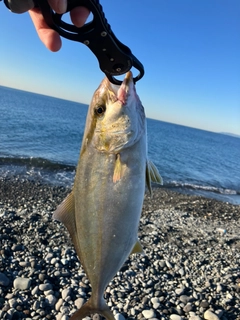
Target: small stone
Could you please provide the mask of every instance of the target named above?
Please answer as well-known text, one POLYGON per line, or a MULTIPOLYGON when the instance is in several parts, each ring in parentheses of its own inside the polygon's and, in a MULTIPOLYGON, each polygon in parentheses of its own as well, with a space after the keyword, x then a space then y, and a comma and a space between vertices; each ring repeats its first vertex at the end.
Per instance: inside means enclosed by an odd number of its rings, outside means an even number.
POLYGON ((63 314, 62 313, 58 313, 56 316, 56 320, 61 320, 63 316, 63 314))
POLYGON ((151 298, 151 300, 152 304, 159 303, 159 299, 160 298, 155 297, 151 298))
POLYGON ((179 300, 185 304, 187 304, 190 298, 186 295, 181 295, 179 298, 179 300))
POLYGON ((21 244, 16 244, 14 245, 13 245, 11 249, 13 249, 11 250, 15 252, 19 251, 23 251, 24 250, 24 246, 21 244))
POLYGON ((187 303, 184 307, 184 309, 183 307, 184 312, 189 313, 192 309, 193 308, 191 303, 187 303))
POLYGON ((82 298, 77 298, 79 299, 75 300, 74 305, 75 303, 75 305, 79 310, 83 305, 85 300, 82 298))
POLYGON ((63 299, 61 298, 56 302, 55 306, 55 310, 58 311, 59 311, 63 303, 63 299))
POLYGON ((63 290, 61 294, 62 295, 62 299, 65 300, 66 300, 67 297, 71 295, 71 288, 67 288, 63 290))
MULTIPOLYGON (((28 310, 23 310, 23 314, 27 316, 29 316, 31 314, 30 310, 26 309, 28 310)), ((27 319, 29 319, 28 317, 27 319)))
POLYGON ((46 276, 44 273, 40 273, 38 277, 40 281, 44 282, 43 281, 45 280, 46 276))
POLYGON ((39 288, 41 291, 45 291, 52 290, 52 285, 49 283, 43 283, 45 284, 41 284, 40 283, 39 288))
POLYGON ((218 283, 216 290, 217 294, 218 293, 222 292, 223 289, 221 285, 219 284, 218 283))
POLYGON ((53 257, 54 256, 52 252, 51 252, 47 254, 45 258, 46 261, 50 261, 53 257))
POLYGON ((204 315, 204 319, 209 320, 219 320, 219 318, 215 313, 210 310, 206 310, 208 311, 205 311, 204 315))
POLYGON ((157 310, 159 309, 160 305, 159 301, 158 303, 154 303, 153 306, 154 309, 157 310))
POLYGON ((142 312, 143 316, 147 319, 155 318, 155 314, 154 310, 150 309, 152 310, 143 310, 142 312))
MULTIPOLYGON (((10 319, 12 319, 12 315, 13 315, 13 313, 15 312, 15 309, 14 308, 11 308, 7 310, 7 314, 10 316, 10 319)), ((9 318, 9 317, 8 318, 9 318)))
POLYGON ((33 304, 33 310, 37 311, 40 307, 40 302, 39 301, 35 301, 33 304))
POLYGON ((201 318, 199 316, 195 315, 191 316, 190 316, 189 320, 201 320, 201 318))
POLYGON ((185 288, 183 287, 179 288, 178 287, 175 291, 176 294, 180 296, 183 295, 185 288))
POLYGON ((8 286, 10 281, 5 274, 0 272, 0 286, 8 286))
POLYGON ((39 288, 40 287, 36 286, 32 289, 31 294, 32 296, 37 295, 39 290, 39 288))
POLYGON ((186 275, 185 274, 185 270, 182 268, 178 270, 179 274, 182 276, 186 275))
POLYGON ((223 317, 224 311, 225 310, 220 309, 216 310, 215 309, 215 313, 221 320, 222 315, 223 317))
POLYGON ((56 263, 57 263, 59 259, 54 257, 54 258, 51 259, 50 263, 54 265, 56 265, 56 263))
POLYGON ((200 307, 205 309, 209 307, 209 305, 208 301, 204 300, 202 300, 200 304, 200 307))
POLYGON ((15 279, 13 285, 15 289, 24 290, 28 290, 30 288, 31 282, 31 280, 32 279, 19 277, 15 279))
POLYGON ((171 320, 182 320, 182 317, 179 315, 175 314, 171 314, 170 317, 171 320))
POLYGON ((162 268, 163 268, 167 265, 166 264, 165 260, 160 260, 159 262, 159 266, 162 268))
POLYGON ((117 306, 118 311, 119 310, 123 309, 123 304, 122 303, 118 303, 117 306))
POLYGON ((149 299, 147 299, 149 298, 145 296, 144 298, 143 296, 142 303, 144 305, 148 304, 149 299))
POLYGON ((52 290, 47 290, 49 291, 44 291, 45 296, 52 295, 54 295, 54 291, 52 290))
POLYGON ((193 291, 193 298, 197 300, 198 300, 198 295, 196 291, 193 291))
POLYGON ((46 301, 49 305, 53 307, 54 306, 55 306, 57 299, 54 295, 50 294, 51 295, 47 295, 45 301, 46 299, 46 301))
POLYGON ((172 264, 167 260, 165 260, 166 266, 170 269, 172 269, 172 264))
POLYGON ((229 293, 227 293, 226 297, 230 302, 233 298, 233 296, 229 293))
POLYGON ((35 268, 37 265, 37 261, 35 260, 33 260, 30 262, 31 268, 35 268))
POLYGON ((11 308, 15 308, 17 305, 18 304, 16 299, 14 298, 13 298, 9 300, 8 303, 11 308))
POLYGON ((67 259, 63 259, 65 258, 61 259, 61 262, 64 266, 68 264, 69 262, 69 260, 67 259))
POLYGON ((122 314, 118 313, 115 315, 115 319, 118 320, 125 320, 125 318, 122 314))

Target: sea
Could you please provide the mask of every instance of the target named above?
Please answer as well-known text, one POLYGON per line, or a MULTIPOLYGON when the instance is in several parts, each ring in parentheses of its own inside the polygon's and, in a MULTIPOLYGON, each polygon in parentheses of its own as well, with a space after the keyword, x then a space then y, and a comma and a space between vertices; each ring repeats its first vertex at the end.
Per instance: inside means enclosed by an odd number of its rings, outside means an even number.
MULTIPOLYGON (((48 184, 71 187, 74 180, 85 123, 88 106, 84 104, 0 86, 0 179, 16 178, 39 180, 48 184)), ((240 138, 226 134, 211 132, 151 119, 147 119, 148 135, 148 149, 149 157, 155 164, 164 180, 164 187, 183 193, 199 195, 238 205, 240 204, 240 138)))

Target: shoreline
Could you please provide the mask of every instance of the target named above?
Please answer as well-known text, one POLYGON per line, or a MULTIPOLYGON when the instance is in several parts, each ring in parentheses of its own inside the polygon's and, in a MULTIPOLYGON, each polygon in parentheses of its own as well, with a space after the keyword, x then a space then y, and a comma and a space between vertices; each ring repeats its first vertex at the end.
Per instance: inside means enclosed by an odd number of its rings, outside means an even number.
MULTIPOLYGON (((240 245, 240 206, 230 204, 199 196, 183 194, 163 188, 153 187, 153 198, 146 192, 139 230, 139 237, 147 256, 132 255, 107 288, 105 297, 114 313, 119 319, 159 319, 194 320, 209 319, 206 313, 216 315, 211 319, 232 320, 240 320, 240 257, 239 253, 240 245), (226 235, 222 230, 226 230, 226 235)), ((69 192, 69 188, 48 185, 37 181, 15 178, 15 179, 0 179, 0 319, 49 319, 66 320, 89 296, 91 292, 90 286, 69 239, 68 233, 61 224, 52 220, 52 213, 69 192), (18 278, 27 279, 25 285, 21 279, 18 278)))
MULTIPOLYGON (((190 211, 194 210, 194 205, 196 208, 196 214, 203 215, 207 212, 207 209, 214 210, 216 215, 218 209, 220 213, 224 211, 229 212, 233 212, 233 218, 236 214, 240 214, 240 205, 222 201, 218 199, 207 197, 193 193, 182 191, 174 190, 153 184, 153 195, 151 199, 149 192, 146 190, 142 213, 144 214, 145 210, 150 206, 155 210, 162 208, 174 208, 178 210, 186 211, 190 210, 190 211)), ((15 207, 23 205, 24 203, 21 198, 23 198, 30 201, 42 195, 46 201, 49 198, 56 201, 56 205, 61 203, 71 190, 71 188, 69 187, 57 185, 53 185, 42 180, 22 178, 19 176, 14 177, 8 177, 0 179, 0 203, 9 202, 15 207)), ((218 218, 221 218, 220 214, 218 218)))

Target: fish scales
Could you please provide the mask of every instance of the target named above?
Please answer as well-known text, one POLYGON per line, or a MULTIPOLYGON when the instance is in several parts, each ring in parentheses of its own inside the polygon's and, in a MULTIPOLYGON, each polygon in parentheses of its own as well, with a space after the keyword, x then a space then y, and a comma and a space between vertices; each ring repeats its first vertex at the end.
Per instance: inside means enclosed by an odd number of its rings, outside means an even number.
POLYGON ((64 223, 69 232, 80 260, 92 286, 92 295, 85 305, 72 316, 70 320, 79 320, 93 313, 99 313, 109 320, 115 319, 103 298, 104 290, 131 253, 142 252, 142 248, 137 237, 138 226, 142 208, 146 182, 149 188, 151 179, 161 184, 161 178, 156 168, 147 159, 146 127, 144 110, 136 93, 131 72, 128 72, 121 86, 112 86, 106 77, 95 92, 89 108, 79 161, 77 168, 75 180, 72 192, 55 211, 54 217, 64 223))
MULTIPOLYGON (((145 168, 146 164, 136 158, 136 154, 133 150, 131 154, 121 155, 121 159, 124 158, 123 162, 127 167, 124 175, 121 180, 115 183, 113 181, 113 177, 115 161, 115 155, 85 153, 83 156, 84 165, 84 170, 80 169, 76 176, 76 186, 74 192, 78 195, 75 200, 76 206, 81 208, 76 215, 76 220, 77 232, 81 237, 81 249, 80 258, 94 291, 95 286, 102 293, 102 286, 108 284, 127 258, 137 240, 137 233, 138 225, 135 221, 139 221, 142 205, 142 201, 145 189, 145 168), (94 171, 94 178, 89 182, 87 176, 94 171), (130 169, 129 161, 133 161, 135 167, 130 169)), ((141 140, 136 144, 142 144, 141 140)))

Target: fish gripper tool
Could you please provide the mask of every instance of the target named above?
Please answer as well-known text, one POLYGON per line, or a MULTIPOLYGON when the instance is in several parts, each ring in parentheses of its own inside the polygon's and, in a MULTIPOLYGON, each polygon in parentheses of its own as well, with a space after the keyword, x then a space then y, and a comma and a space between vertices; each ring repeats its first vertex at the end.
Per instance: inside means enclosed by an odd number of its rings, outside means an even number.
POLYGON ((123 74, 129 71, 133 67, 139 71, 138 75, 133 80, 135 82, 141 79, 144 74, 144 68, 141 62, 134 56, 129 48, 118 40, 114 34, 106 18, 99 0, 69 0, 66 13, 78 6, 82 6, 88 8, 91 13, 92 13, 93 17, 92 21, 86 23, 86 24, 79 28, 62 20, 63 14, 58 14, 51 9, 47 0, 38 0, 34 2, 39 7, 48 26, 58 32, 62 37, 85 44, 94 54, 98 60, 100 69, 105 73, 110 82, 119 85, 123 82, 115 78, 115 77, 123 74))

